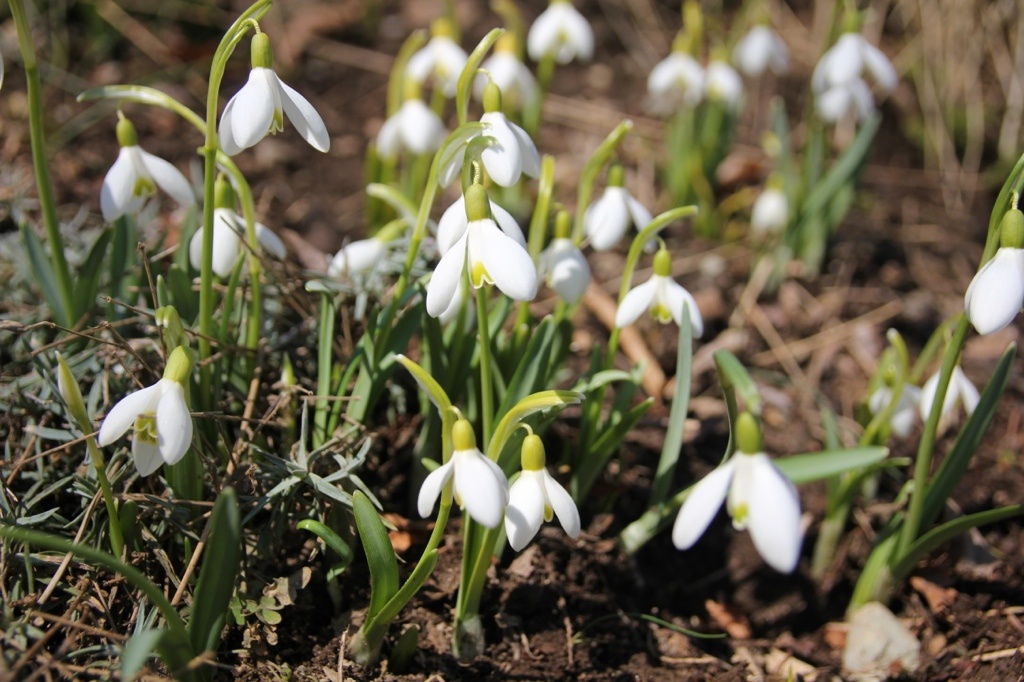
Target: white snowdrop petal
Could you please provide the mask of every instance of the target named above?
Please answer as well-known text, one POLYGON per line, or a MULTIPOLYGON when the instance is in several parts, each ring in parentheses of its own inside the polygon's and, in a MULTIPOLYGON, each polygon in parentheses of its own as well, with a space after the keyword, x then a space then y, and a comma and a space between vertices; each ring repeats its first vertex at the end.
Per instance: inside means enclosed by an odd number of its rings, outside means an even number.
POLYGON ((536 471, 522 471, 519 477, 511 486, 508 506, 505 511, 505 530, 511 547, 516 551, 522 550, 535 536, 543 522, 546 501, 541 481, 536 471))
POLYGON ((958 389, 959 396, 963 403, 967 415, 970 416, 976 408, 980 400, 980 394, 978 390, 963 372, 960 367, 956 367, 954 371, 953 380, 958 385, 958 389))
POLYGON ((616 313, 615 326, 621 328, 633 324, 643 313, 649 309, 654 300, 657 288, 657 281, 652 278, 630 290, 620 304, 616 313))
POLYGON ((495 112, 483 114, 481 121, 489 125, 484 134, 493 138, 494 143, 484 148, 481 154, 481 160, 488 174, 497 185, 508 187, 518 182, 522 170, 522 166, 518 140, 508 124, 507 120, 503 114, 495 112))
POLYGON ((536 178, 540 175, 540 158, 535 144, 525 130, 513 122, 509 121, 508 125, 517 140, 519 147, 522 172, 528 176, 536 178))
POLYGON ((965 295, 965 309, 971 322, 979 334, 984 335, 998 331, 1009 325, 1018 314, 1024 302, 1024 249, 1004 248, 997 249, 996 254, 979 271, 972 280, 965 295))
POLYGON ((865 67, 875 80, 881 90, 887 93, 895 89, 899 78, 889 58, 877 47, 864 40, 862 44, 862 53, 865 67))
POLYGON ((193 432, 192 418, 186 402, 182 385, 170 379, 161 379, 164 385, 163 393, 155 413, 159 450, 164 462, 170 465, 176 464, 186 453, 191 443, 193 432))
POLYGON ((235 140, 235 134, 233 126, 233 122, 235 105, 240 93, 237 93, 229 99, 222 114, 218 128, 218 132, 219 144, 223 152, 229 156, 232 156, 240 152, 242 148, 235 140))
POLYGON ((851 103, 851 91, 847 88, 838 86, 829 88, 829 89, 819 94, 816 100, 818 114, 822 120, 828 123, 835 123, 849 110, 851 103))
POLYGON ((594 39, 592 30, 586 19, 572 5, 566 4, 565 20, 566 26, 565 30, 569 39, 572 43, 575 54, 572 55, 588 62, 592 58, 594 49, 594 39))
POLYGON ((445 127, 435 112, 418 99, 413 99, 405 102, 398 114, 400 117, 399 134, 405 147, 416 154, 423 154, 436 151, 445 138, 445 127))
POLYGON ((450 460, 433 471, 424 479, 419 492, 417 502, 417 508, 421 517, 425 518, 430 515, 437 499, 445 485, 449 482, 454 472, 454 462, 450 460))
POLYGON ((864 40, 858 33, 847 33, 840 37, 831 50, 832 54, 827 75, 827 82, 833 86, 845 84, 861 76, 864 66, 861 46, 864 40))
POLYGON ((863 121, 870 117, 874 111, 875 106, 874 102, 874 98, 868 85, 860 78, 849 83, 848 85, 856 111, 859 120, 863 121))
POLYGON ((543 480, 547 501, 566 534, 573 538, 579 535, 581 528, 581 522, 578 509, 571 496, 545 469, 541 473, 543 480))
POLYGON ((130 157, 132 147, 121 147, 117 158, 107 173, 102 183, 100 201, 102 214, 106 222, 110 223, 128 212, 128 206, 133 193, 136 176, 134 166, 130 157))
POLYGON ((626 191, 624 192, 626 203, 635 228, 639 231, 648 226, 653 219, 651 212, 645 206, 626 191))
POLYGON ((684 550, 693 546, 713 520, 725 499, 735 470, 738 453, 728 462, 715 469, 703 479, 694 485, 678 512, 672 531, 672 540, 677 549, 684 550))
POLYGON ((493 221, 480 221, 481 225, 481 257, 488 276, 505 295, 517 301, 530 301, 536 296, 537 286, 536 266, 526 250, 500 230, 493 221))
POLYGON ((179 204, 183 206, 192 206, 197 202, 190 183, 180 171, 168 161, 147 152, 139 148, 138 153, 143 164, 157 186, 167 193, 179 204))
POLYGON ((525 249, 527 245, 525 237, 521 228, 515 218, 506 209, 490 200, 490 207, 493 218, 502 232, 508 236, 525 249))
POLYGON ((400 124, 401 120, 398 112, 384 122, 378 132, 376 140, 376 150, 378 155, 383 158, 393 158, 397 156, 401 148, 400 124))
POLYGON ((303 96, 278 78, 272 71, 271 75, 276 82, 281 95, 280 99, 285 115, 303 138, 318 151, 327 152, 330 146, 330 138, 325 125, 321 117, 309 101, 303 96))
MULTIPOLYGON (((213 244, 212 261, 213 271, 219 278, 226 278, 230 276, 242 253, 242 243, 239 228, 230 209, 216 209, 213 227, 213 244)), ((196 238, 202 239, 203 228, 196 233, 196 238)), ((202 246, 200 242, 198 251, 201 259, 202 246)), ((196 253, 190 249, 190 256, 196 253)))
POLYGON ((545 268, 550 286, 566 301, 570 303, 575 303, 582 297, 589 285, 591 273, 588 263, 580 250, 573 244, 571 239, 555 239, 546 251, 547 261, 545 268))
MULTIPOLYGON (((232 99, 233 107, 230 112, 230 131, 234 142, 242 150, 254 145, 268 134, 274 118, 274 103, 276 99, 276 77, 270 69, 258 67, 251 70, 247 83, 232 99)), ((227 108, 222 119, 222 127, 228 115, 227 108)))
POLYGON ((700 338, 703 334, 703 320, 697 303, 693 296, 683 287, 673 280, 666 278, 664 291, 668 299, 666 303, 672 315, 673 319, 678 326, 682 326, 682 316, 684 307, 688 307, 693 338, 700 338))
POLYGON ((465 235, 468 224, 466 213, 464 195, 460 195, 458 199, 446 209, 438 222, 437 241, 438 250, 442 255, 448 252, 456 242, 465 235))
POLYGON ((426 306, 428 314, 433 317, 437 317, 450 307, 464 273, 467 246, 466 242, 468 235, 464 234, 443 256, 435 269, 427 286, 426 306))
POLYGON ((264 251, 266 253, 279 260, 283 260, 286 255, 286 248, 281 238, 272 231, 264 224, 256 222, 254 226, 258 243, 264 251))
POLYGON ((603 251, 613 248, 621 239, 627 230, 630 218, 628 206, 624 196, 625 192, 624 188, 618 187, 607 187, 603 196, 592 204, 584 214, 584 230, 590 241, 591 247, 598 251, 603 251))
POLYGON ((488 465, 489 460, 478 451, 456 451, 453 455, 453 459, 458 458, 455 464, 454 483, 455 489, 467 513, 477 522, 493 530, 502 522, 507 496, 507 483, 496 477, 494 471, 488 465))
POLYGON ((130 393, 120 400, 106 415, 97 436, 97 442, 100 447, 105 447, 121 437, 133 426, 139 415, 153 412, 160 397, 161 391, 158 384, 130 393))
POLYGON ((800 505, 799 496, 793 484, 779 471, 764 453, 752 455, 736 455, 749 458, 748 465, 752 471, 752 481, 747 502, 749 507, 748 526, 754 544, 762 558, 774 569, 783 573, 790 573, 797 567, 803 538, 800 523, 800 505))
POLYGON ((532 24, 527 37, 527 51, 531 59, 535 62, 540 62, 545 55, 557 49, 559 34, 562 29, 558 15, 554 10, 555 5, 550 5, 532 24))
POLYGON ((434 70, 437 59, 436 53, 434 49, 434 41, 430 42, 414 54, 408 61, 406 67, 406 76, 412 80, 420 84, 425 83, 434 70))
POLYGON ((160 450, 157 444, 152 443, 136 437, 133 441, 132 446, 133 461, 140 476, 145 477, 155 473, 164 463, 160 450))
POLYGON ((329 267, 328 274, 335 277, 357 275, 364 275, 373 269, 384 255, 386 245, 379 240, 374 238, 351 242, 336 254, 329 267))

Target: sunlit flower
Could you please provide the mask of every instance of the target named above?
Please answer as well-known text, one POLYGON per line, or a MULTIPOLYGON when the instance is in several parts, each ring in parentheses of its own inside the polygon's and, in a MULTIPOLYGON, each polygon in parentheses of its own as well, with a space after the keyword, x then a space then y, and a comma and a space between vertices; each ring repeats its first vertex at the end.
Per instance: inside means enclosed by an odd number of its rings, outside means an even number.
POLYGON ((733 61, 739 70, 749 77, 753 78, 760 77, 766 70, 770 70, 777 75, 782 75, 788 70, 789 60, 788 51, 785 44, 775 31, 763 24, 754 26, 736 43, 733 53, 733 61))
POLYGON ((522 470, 517 480, 512 484, 505 514, 505 530, 511 547, 517 551, 523 549, 535 536, 544 521, 551 521, 556 515, 566 534, 574 538, 579 535, 581 528, 579 512, 571 496, 548 472, 545 466, 545 455, 543 443, 539 437, 531 433, 524 440, 522 448, 522 470))
POLYGON ((783 190, 769 186, 763 190, 754 203, 751 214, 751 229, 756 234, 774 234, 782 232, 788 223, 789 215, 788 200, 783 190))
POLYGON ((446 130, 443 123, 436 113, 416 96, 407 98, 395 114, 388 118, 379 130, 376 143, 378 154, 385 158, 395 158, 403 148, 418 155, 435 152, 445 140, 446 130))
POLYGON ((540 256, 539 275, 544 278, 549 286, 556 291, 561 298, 569 303, 575 303, 583 296, 591 280, 591 272, 587 261, 583 254, 570 238, 555 238, 540 256))
POLYGON ((609 171, 608 184, 602 196, 587 207, 584 216, 584 232, 592 248, 598 251, 610 250, 623 238, 631 223, 640 231, 652 221, 651 213, 623 187, 623 172, 621 166, 613 165, 609 171))
MULTIPOLYGON (((940 419, 947 418, 961 401, 966 413, 970 417, 980 400, 980 395, 978 390, 966 376, 960 367, 956 365, 951 376, 941 410, 940 419)), ((921 389, 919 401, 920 415, 923 421, 927 421, 931 412, 937 391, 940 375, 939 371, 927 380, 921 389)))
POLYGON ((704 82, 704 94, 709 101, 718 102, 730 108, 737 107, 743 92, 742 80, 737 72, 730 65, 723 61, 716 60, 710 62, 706 68, 704 82))
POLYGON ((449 482, 453 482, 453 493, 455 501, 477 522, 493 530, 501 523, 509 497, 507 479, 499 466, 483 454, 476 446, 475 437, 471 424, 463 418, 455 422, 452 433, 454 448, 451 458, 428 475, 422 485, 418 498, 418 511, 424 519, 430 514, 438 497, 449 482))
POLYGON ((691 327, 694 338, 699 337, 703 334, 703 320, 696 302, 691 294, 671 278, 671 257, 667 250, 663 248, 656 253, 654 264, 654 273, 648 281, 631 289, 621 301, 616 315, 615 326, 620 328, 633 324, 645 311, 649 311, 652 317, 662 323, 673 321, 678 325, 682 325, 684 305, 689 309, 691 327))
POLYGON ((871 44, 861 35, 855 32, 849 32, 842 35, 833 46, 822 55, 812 74, 812 87, 816 93, 821 94, 837 86, 848 84, 853 81, 862 80, 866 72, 872 76, 881 90, 887 93, 894 89, 898 80, 896 72, 892 64, 883 52, 871 44))
MULTIPOLYGON (((799 496, 792 483, 759 448, 751 448, 740 440, 739 448, 733 456, 695 485, 679 510, 672 532, 673 544, 682 551, 693 546, 706 530, 724 502, 737 530, 749 529, 753 543, 761 556, 776 571, 791 573, 797 567, 803 537, 799 496), (747 449, 756 450, 748 454, 747 449)), ((751 416, 744 412, 737 421, 737 433, 742 427, 741 420, 757 428, 751 416)), ((760 432, 755 440, 760 443, 760 432)))
POLYGON ((407 76, 422 85, 432 76, 435 84, 441 88, 447 98, 453 97, 456 93, 459 78, 468 58, 466 53, 453 39, 453 29, 447 18, 442 17, 435 20, 432 25, 432 39, 409 59, 406 69, 407 76))
MULTIPOLYGON (((506 32, 497 41, 492 55, 482 63, 482 69, 488 73, 491 81, 499 88, 504 98, 508 99, 512 106, 521 108, 530 106, 539 96, 538 85, 531 71, 517 56, 515 46, 515 35, 506 32)), ((474 85, 475 95, 482 99, 488 78, 485 74, 479 74, 474 85)))
MULTIPOLYGON (((214 211, 213 234, 213 273, 221 278, 228 278, 244 252, 245 230, 245 219, 229 208, 216 208, 214 211)), ((256 222, 255 227, 257 240, 263 250, 278 259, 283 259, 287 253, 280 238, 262 223, 256 222)), ((204 227, 194 234, 189 246, 190 262, 195 269, 201 269, 203 232, 204 227)))
POLYGON ((998 249, 993 257, 976 274, 966 292, 964 304, 968 317, 978 333, 983 335, 998 331, 1009 325, 1020 311, 1024 301, 1024 249, 1004 247, 998 249))
MULTIPOLYGON (((438 223, 437 236, 437 242, 438 250, 442 255, 448 252, 466 233, 469 223, 466 207, 466 198, 463 194, 443 213, 438 223)), ((498 204, 489 199, 488 205, 493 219, 504 234, 511 238, 526 249, 526 240, 518 223, 512 215, 498 204)))
POLYGON ((825 123, 836 123, 852 110, 856 121, 863 121, 870 117, 875 107, 873 96, 867 84, 860 77, 848 81, 832 85, 818 95, 816 99, 816 109, 819 116, 825 123))
POLYGON ((116 404, 107 415, 100 428, 97 441, 101 448, 109 445, 126 433, 130 427, 134 427, 132 450, 135 465, 140 475, 147 476, 153 473, 164 463, 172 465, 181 460, 191 444, 193 429, 192 419, 185 397, 183 382, 188 380, 191 364, 187 351, 181 346, 171 353, 163 378, 153 385, 129 394, 116 404))
POLYGON ((367 239, 353 241, 342 248, 333 258, 328 268, 328 274, 333 277, 360 276, 368 274, 379 264, 386 251, 387 245, 378 238, 372 237, 367 239))
POLYGON ((265 33, 256 33, 251 42, 251 59, 252 67, 247 83, 228 102, 222 114, 218 131, 221 149, 230 156, 254 145, 269 133, 275 133, 282 130, 285 115, 302 137, 318 151, 325 152, 329 149, 330 139, 323 121, 312 105, 300 94, 280 80, 272 68, 272 55, 269 40, 265 33))
POLYGON ((573 6, 569 0, 551 0, 549 6, 535 21, 529 31, 527 39, 527 51, 532 61, 539 62, 546 56, 551 56, 558 64, 566 64, 575 59, 589 60, 592 56, 594 47, 594 39, 592 30, 588 22, 573 6))
POLYGON ((657 113, 667 113, 680 103, 689 106, 695 106, 704 94, 705 71, 696 60, 684 51, 677 49, 654 67, 648 78, 647 85, 652 107, 657 113))
POLYGON ((112 222, 121 216, 136 213, 150 196, 154 196, 158 186, 184 206, 191 206, 196 203, 195 196, 188 181, 181 172, 168 162, 143 150, 138 144, 134 127, 128 119, 122 116, 117 125, 117 136, 120 146, 118 157, 104 178, 101 189, 101 210, 105 221, 112 222))
MULTIPOLYGON (((907 438, 917 418, 921 391, 918 387, 908 384, 903 386, 903 389, 890 418, 889 425, 892 433, 899 438, 907 438)), ((868 408, 872 415, 878 415, 887 409, 892 399, 892 389, 886 386, 882 386, 875 390, 870 397, 868 403, 868 408)))
POLYGON ((462 279, 468 268, 470 282, 476 289, 487 283, 493 284, 507 296, 515 300, 529 301, 537 294, 537 274, 533 261, 522 244, 501 230, 491 216, 486 192, 481 185, 473 184, 466 191, 466 212, 468 220, 466 230, 443 255, 427 286, 426 306, 428 314, 437 317, 450 308, 456 296, 462 279))

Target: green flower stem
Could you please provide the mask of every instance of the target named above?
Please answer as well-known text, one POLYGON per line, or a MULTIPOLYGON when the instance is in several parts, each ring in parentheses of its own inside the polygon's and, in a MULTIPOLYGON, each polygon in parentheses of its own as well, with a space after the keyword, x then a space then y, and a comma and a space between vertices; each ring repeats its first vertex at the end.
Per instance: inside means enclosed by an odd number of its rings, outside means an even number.
MULTIPOLYGON (((115 502, 109 480, 106 474, 104 456, 95 443, 94 435, 89 435, 86 440, 87 450, 96 473, 98 482, 101 489, 107 511, 112 553, 117 557, 122 557, 124 545, 123 535, 116 503, 115 502)), ((80 424, 80 428, 86 428, 90 425, 80 424)))
POLYGON ((482 425, 483 435, 483 442, 489 443, 492 437, 494 412, 493 401, 494 397, 491 372, 491 354, 489 334, 489 320, 487 308, 487 291, 483 286, 475 289, 477 310, 477 323, 479 339, 482 425))
POLYGON ((327 439, 327 424, 330 405, 327 399, 331 389, 331 378, 333 370, 333 339, 336 313, 333 298, 329 292, 323 291, 321 295, 318 336, 318 360, 317 399, 315 407, 313 442, 314 449, 319 448, 327 439))
MULTIPOLYGON (((199 349, 200 371, 200 401, 206 409, 212 408, 212 364, 203 362, 212 355, 211 339, 214 332, 213 323, 214 301, 212 259, 213 255, 214 189, 219 149, 219 143, 216 125, 219 89, 227 63, 236 45, 252 27, 252 22, 262 17, 269 9, 272 0, 258 0, 233 23, 226 33, 213 57, 208 89, 205 131, 205 143, 202 149, 204 157, 204 188, 203 227, 200 297, 200 328, 199 349)), ((254 229, 251 233, 247 227, 250 239, 254 236, 254 229)), ((257 280, 253 285, 255 290, 259 285, 257 280)))
POLYGON ((537 66, 537 76, 538 94, 531 103, 524 103, 523 120, 523 128, 531 138, 535 138, 540 121, 544 101, 548 93, 554 75, 555 63, 554 55, 549 53, 543 56, 537 66))
MULTIPOLYGON (((538 180, 538 194, 528 231, 527 250, 534 262, 538 262, 543 246, 549 218, 554 185, 555 158, 546 154, 542 159, 540 176, 538 180)), ((529 330, 526 326, 530 320, 529 309, 529 302, 521 302, 518 308, 515 330, 517 347, 521 348, 527 339, 529 330)))
POLYGON ((633 127, 633 121, 626 119, 619 123, 598 147, 586 163, 580 177, 577 190, 577 201, 572 236, 574 243, 579 244, 584 239, 584 218, 586 210, 589 205, 594 186, 597 176, 603 167, 610 161, 618 146, 633 127))
POLYGON ((11 0, 10 7, 14 20, 27 83, 31 148, 41 210, 63 310, 56 311, 63 325, 70 327, 76 323, 79 312, 75 308, 74 289, 61 235, 46 152, 40 79, 37 59, 31 38, 31 31, 26 15, 23 0, 11 0))

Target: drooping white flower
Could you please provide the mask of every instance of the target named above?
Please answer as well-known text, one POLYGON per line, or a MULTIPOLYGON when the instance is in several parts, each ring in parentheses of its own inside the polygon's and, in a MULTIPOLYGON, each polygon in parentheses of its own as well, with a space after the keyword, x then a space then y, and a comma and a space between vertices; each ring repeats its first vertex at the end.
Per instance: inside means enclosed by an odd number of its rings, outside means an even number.
MULTIPOLYGON (((438 251, 444 256, 466 233, 470 221, 467 215, 466 198, 463 194, 443 213, 438 223, 437 236, 438 251)), ((504 234, 511 238, 525 249, 527 244, 519 224, 511 214, 495 202, 488 200, 489 208, 493 219, 504 234)))
POLYGON ((334 257, 328 267, 328 274, 333 277, 348 277, 365 275, 372 271, 380 262, 384 255, 387 247, 386 243, 375 237, 353 241, 343 247, 334 257))
POLYGON ((631 289, 622 300, 617 311, 615 325, 620 328, 633 324, 645 311, 649 311, 653 318, 664 324, 673 321, 678 325, 682 325, 684 305, 689 308, 690 320, 693 335, 696 339, 703 334, 703 320, 695 299, 688 291, 671 278, 671 257, 666 249, 662 248, 656 254, 654 264, 654 273, 648 281, 631 289))
POLYGON ((591 246, 599 252, 613 248, 623 238, 631 223, 640 231, 651 222, 652 217, 650 212, 624 188, 622 166, 612 165, 608 175, 608 185, 601 197, 588 206, 584 214, 584 232, 591 246))
POLYGON ((788 50, 785 44, 775 31, 766 25, 755 25, 736 43, 733 53, 733 61, 739 70, 747 76, 753 78, 761 77, 767 69, 778 75, 782 75, 788 70, 789 62, 788 50))
POLYGON ((516 551, 523 549, 535 536, 544 521, 551 521, 553 517, 557 517, 567 535, 573 538, 577 537, 581 529, 581 522, 578 510, 571 496, 546 470, 544 447, 539 437, 531 433, 524 440, 522 448, 522 470, 517 480, 512 484, 505 514, 505 530, 511 547, 516 551))
MULTIPOLYGON (((733 457, 713 471, 695 485, 679 510, 672 532, 673 544, 682 551, 693 546, 706 530, 724 501, 737 530, 749 529, 753 543, 765 562, 779 572, 790 573, 797 567, 803 536, 800 521, 801 514, 799 496, 792 483, 759 448, 749 448, 741 440, 739 448, 733 457), (746 449, 755 449, 751 454, 746 449)), ((743 413, 737 421, 737 433, 742 420, 756 425, 749 414, 743 413)))
POLYGON ((464 419, 458 419, 453 426, 453 440, 454 450, 450 459, 428 475, 424 481, 419 493, 417 506, 421 517, 427 518, 443 488, 452 482, 455 501, 477 522, 493 530, 501 523, 509 497, 508 481, 499 466, 483 454, 477 447, 472 426, 464 419))
POLYGON ((713 60, 708 65, 705 72, 704 87, 704 95, 710 101, 720 103, 729 108, 734 108, 738 106, 743 93, 742 81, 738 73, 726 62, 718 60, 713 60))
POLYGON ((842 35, 833 46, 822 55, 812 74, 812 88, 819 95, 837 86, 848 84, 853 81, 862 80, 866 72, 871 75, 881 90, 887 93, 895 88, 898 78, 895 70, 888 58, 881 50, 867 42, 863 36, 855 32, 847 32, 842 35))
POLYGON ((318 151, 325 152, 329 149, 330 139, 322 119, 308 100, 280 80, 272 68, 272 55, 269 40, 265 33, 256 33, 251 42, 252 66, 247 83, 229 100, 222 114, 218 131, 221 149, 228 155, 233 155, 256 144, 268 134, 282 131, 285 115, 302 137, 318 151))
MULTIPOLYGON (((490 144, 481 151, 480 159, 489 177, 498 185, 508 187, 517 183, 522 174, 536 178, 540 173, 540 157, 535 145, 529 135, 519 126, 508 119, 502 111, 502 95, 496 84, 492 82, 485 85, 483 102, 485 112, 480 119, 487 127, 478 135, 490 137, 490 144)), ((449 185, 461 172, 465 160, 466 146, 460 146, 448 165, 441 169, 439 182, 443 186, 449 185)))
POLYGON ((454 32, 447 18, 442 17, 435 20, 431 26, 432 36, 429 42, 409 59, 406 68, 407 76, 422 85, 432 76, 436 85, 441 88, 447 98, 453 97, 456 93, 459 78, 468 58, 467 54, 453 39, 454 32))
MULTIPOLYGON (((215 208, 214 213, 213 256, 212 261, 214 274, 221 278, 229 277, 245 250, 245 219, 229 208, 215 208)), ((257 240, 263 250, 278 259, 283 259, 287 253, 280 238, 262 223, 256 222, 255 227, 257 240)), ((195 269, 201 269, 202 257, 203 227, 194 234, 189 246, 190 262, 195 269)))
POLYGON ((591 280, 591 272, 587 261, 583 254, 571 239, 556 237, 540 255, 539 275, 544 278, 549 286, 557 292, 560 297, 568 303, 576 303, 584 294, 591 280))
MULTIPOLYGON (((980 400, 980 395, 978 390, 966 376, 958 365, 953 370, 942 406, 940 419, 947 418, 955 408, 958 402, 962 402, 966 414, 970 417, 980 400)), ((941 371, 931 376, 922 387, 919 400, 919 406, 921 419, 926 422, 931 412, 937 391, 941 371)))
POLYGON ((1018 314, 1024 304, 1024 249, 1005 247, 998 248, 995 254, 977 273, 966 291, 964 304, 967 315, 978 333, 984 335, 998 331, 1009 325, 1018 314))
MULTIPOLYGON (((498 39, 491 56, 483 62, 482 69, 489 74, 490 79, 500 90, 504 98, 508 99, 512 107, 524 108, 533 104, 539 95, 538 85, 531 71, 519 58, 516 53, 516 40, 513 34, 505 33, 498 39)), ((479 74, 474 83, 474 92, 478 98, 482 98, 489 78, 484 74, 479 74)))
POLYGON ((184 347, 178 347, 171 354, 163 377, 155 385, 128 394, 112 408, 101 425, 97 439, 99 446, 104 447, 112 443, 134 426, 132 449, 135 466, 142 477, 153 473, 164 463, 172 465, 178 462, 187 452, 192 440, 193 426, 182 383, 187 379, 192 364, 184 347))
POLYGON ((522 244, 501 230, 490 214, 486 192, 481 185, 473 184, 466 191, 467 226, 465 231, 443 255, 427 286, 426 306, 428 314, 437 317, 449 310, 457 294, 464 273, 468 271, 471 284, 477 288, 487 283, 493 284, 507 296, 517 301, 529 301, 537 294, 537 273, 533 261, 522 244))
POLYGON ((669 113, 679 104, 694 106, 699 103, 705 88, 705 71, 694 58, 682 50, 674 50, 670 55, 656 65, 648 77, 647 86, 652 108, 658 113, 669 113))
MULTIPOLYGON (((892 433, 899 438, 907 438, 917 418, 921 391, 917 386, 906 384, 902 391, 890 418, 889 425, 892 433)), ((893 390, 885 385, 875 390, 870 397, 868 403, 868 408, 872 415, 878 415, 887 409, 892 399, 893 390)))
POLYGON ((443 123, 436 113, 416 96, 407 98, 396 112, 384 122, 378 133, 376 144, 378 154, 385 158, 395 158, 403 148, 417 155, 435 152, 445 140, 446 130, 443 123))
POLYGON ((848 112, 853 112, 855 121, 862 121, 870 117, 875 108, 874 99, 870 89, 866 83, 860 78, 856 78, 849 81, 838 83, 829 87, 818 95, 816 99, 816 110, 820 118, 827 123, 834 124, 844 117, 848 112))
POLYGON ((774 234, 782 232, 788 223, 789 215, 788 201, 785 193, 781 189, 769 186, 763 190, 754 203, 751 213, 751 229, 754 234, 774 234))
POLYGON ((551 0, 549 6, 532 24, 527 37, 527 51, 532 61, 539 62, 546 56, 551 56, 558 64, 566 64, 574 59, 589 60, 593 56, 594 42, 593 32, 588 22, 573 6, 569 0, 551 0))
POLYGON ((104 178, 101 189, 101 210, 105 221, 112 222, 124 215, 136 213, 150 196, 154 195, 158 186, 184 206, 193 206, 197 201, 188 181, 180 171, 167 161, 147 152, 138 146, 137 137, 134 127, 128 119, 122 116, 117 125, 117 136, 120 146, 118 157, 104 178))

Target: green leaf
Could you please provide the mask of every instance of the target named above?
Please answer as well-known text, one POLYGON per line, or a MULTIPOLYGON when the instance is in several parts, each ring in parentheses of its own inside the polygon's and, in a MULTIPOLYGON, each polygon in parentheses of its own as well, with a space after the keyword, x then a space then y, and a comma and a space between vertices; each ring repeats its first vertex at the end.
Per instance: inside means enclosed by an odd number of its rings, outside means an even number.
POLYGON ((1007 385, 1012 368, 1016 349, 1015 344, 1011 344, 1004 353, 983 392, 977 406, 961 431, 949 454, 945 458, 927 486, 919 529, 927 528, 937 519, 953 489, 962 476, 989 427, 999 401, 1007 385))
POLYGON ((148 660, 156 651, 166 631, 155 629, 147 629, 139 632, 130 637, 122 650, 120 659, 121 667, 121 679, 129 682, 135 678, 145 665, 148 660))
POLYGON ((217 650, 224 621, 235 586, 240 566, 241 552, 241 538, 240 515, 236 494, 233 488, 227 487, 217 498, 210 521, 210 531, 193 600, 192 614, 188 627, 192 649, 197 653, 217 650))
POLYGON ((297 524, 298 530, 305 530, 313 533, 319 537, 340 559, 341 564, 345 566, 350 565, 353 560, 354 556, 352 549, 341 537, 330 528, 318 520, 312 519, 304 519, 297 524))
POLYGON ((398 591, 399 581, 397 559, 387 531, 376 509, 370 501, 360 490, 353 494, 353 506, 356 524, 369 567, 371 586, 371 596, 367 616, 367 622, 374 620, 386 605, 398 591))
POLYGON ((579 503, 586 495, 611 456, 621 444, 626 434, 654 403, 654 398, 649 398, 622 414, 620 421, 606 429, 597 437, 587 453, 585 453, 580 465, 573 474, 571 481, 571 492, 573 499, 579 503))
POLYGON ((98 291, 101 277, 101 270, 112 236, 112 230, 105 228, 93 245, 86 260, 81 267, 76 282, 75 293, 75 306, 77 310, 84 312, 88 311, 94 305, 98 291))
POLYGON ((394 358, 410 372, 420 387, 443 415, 452 410, 452 404, 447 394, 437 381, 422 367, 404 355, 398 354, 394 358))
POLYGON ((514 430, 522 420, 531 415, 546 410, 580 404, 583 396, 572 391, 556 390, 551 390, 535 393, 522 399, 505 414, 496 426, 490 443, 487 444, 487 454, 492 461, 496 461, 506 442, 514 430))
POLYGON ((848 183, 862 165, 881 122, 881 115, 876 113, 868 121, 863 124, 853 142, 820 181, 815 184, 813 189, 807 197, 801 211, 803 215, 812 215, 824 213, 829 203, 839 192, 842 186, 848 183))
POLYGON ((612 369, 598 372, 592 376, 588 377, 582 377, 580 381, 571 389, 580 393, 587 394, 596 390, 604 387, 613 382, 628 382, 632 380, 633 376, 628 372, 621 370, 612 369))
POLYGON ((43 245, 28 223, 20 225, 23 239, 33 274, 38 283, 49 308, 55 319, 62 324, 68 325, 73 324, 75 320, 70 319, 69 311, 65 311, 54 271, 51 262, 47 257, 43 245))
POLYGON ((540 322, 523 355, 515 359, 517 367, 508 385, 496 414, 499 418, 512 409, 513 405, 526 396, 537 390, 541 384, 546 383, 552 344, 555 336, 556 327, 553 317, 549 316, 540 322))
POLYGON ((677 347, 676 382, 669 422, 650 495, 649 506, 656 506, 664 502, 668 495, 682 446, 691 388, 692 372, 693 339, 689 303, 684 302, 680 331, 677 347))
POLYGON ((484 57, 498 39, 505 31, 499 27, 490 31, 480 42, 468 57, 467 61, 458 79, 456 95, 456 109, 459 123, 464 124, 467 119, 469 96, 476 73, 484 57))
POLYGON ((840 450, 829 450, 781 457, 773 460, 774 464, 795 484, 802 484, 832 477, 847 472, 870 466, 885 459, 890 451, 886 447, 871 446, 840 450))

